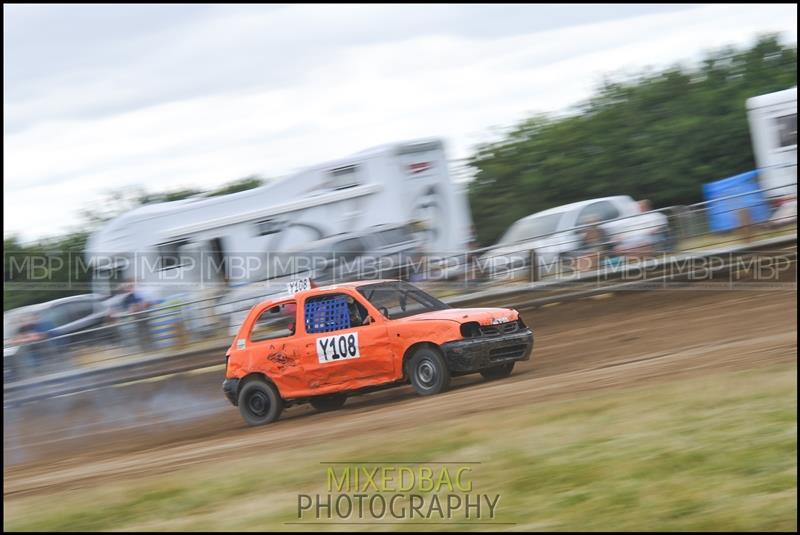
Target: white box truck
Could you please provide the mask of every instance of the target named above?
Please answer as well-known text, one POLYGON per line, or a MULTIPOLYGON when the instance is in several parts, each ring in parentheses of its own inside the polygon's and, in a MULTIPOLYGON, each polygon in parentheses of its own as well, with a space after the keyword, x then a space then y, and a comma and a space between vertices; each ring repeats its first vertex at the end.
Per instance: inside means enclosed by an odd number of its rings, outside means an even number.
POLYGON ((759 172, 759 179, 766 196, 776 205, 791 199, 796 199, 797 169, 797 87, 753 97, 747 100, 746 105, 754 153, 759 172))

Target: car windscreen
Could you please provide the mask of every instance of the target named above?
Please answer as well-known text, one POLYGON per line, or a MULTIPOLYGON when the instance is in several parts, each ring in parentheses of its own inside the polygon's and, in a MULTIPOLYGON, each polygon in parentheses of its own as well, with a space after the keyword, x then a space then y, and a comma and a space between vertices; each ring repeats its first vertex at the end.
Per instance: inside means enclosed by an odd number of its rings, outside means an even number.
POLYGON ((509 244, 527 240, 548 235, 556 232, 560 220, 564 212, 539 216, 529 219, 525 219, 515 222, 498 243, 501 244, 509 244))
POLYGON ((385 282, 359 287, 358 291, 376 308, 389 319, 396 319, 433 311, 447 309, 449 306, 423 291, 407 283, 399 282, 385 282))

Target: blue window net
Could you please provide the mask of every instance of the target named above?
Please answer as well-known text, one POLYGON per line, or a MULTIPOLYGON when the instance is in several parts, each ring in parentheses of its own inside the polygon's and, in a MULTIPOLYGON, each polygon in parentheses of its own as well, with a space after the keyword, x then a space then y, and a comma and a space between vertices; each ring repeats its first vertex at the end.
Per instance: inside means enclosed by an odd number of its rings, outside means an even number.
POLYGON ((349 310, 346 296, 339 295, 306 301, 304 309, 305 315, 305 325, 307 333, 321 333, 350 328, 351 326, 349 310))

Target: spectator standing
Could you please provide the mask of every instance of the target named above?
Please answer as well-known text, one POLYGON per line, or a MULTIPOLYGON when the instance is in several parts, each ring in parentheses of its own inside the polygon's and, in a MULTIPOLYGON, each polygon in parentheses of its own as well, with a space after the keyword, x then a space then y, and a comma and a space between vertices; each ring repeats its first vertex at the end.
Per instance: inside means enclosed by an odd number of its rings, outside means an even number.
POLYGON ((607 257, 614 247, 608 234, 600 224, 600 220, 593 216, 587 219, 586 224, 581 237, 581 244, 578 252, 578 266, 590 269, 596 269, 607 257))
POLYGON ((33 373, 41 373, 44 368, 48 366, 48 358, 54 353, 53 347, 47 342, 56 326, 50 321, 36 313, 32 313, 22 325, 18 331, 17 335, 12 339, 12 343, 20 346, 20 353, 16 358, 21 358, 25 362, 24 367, 33 373))

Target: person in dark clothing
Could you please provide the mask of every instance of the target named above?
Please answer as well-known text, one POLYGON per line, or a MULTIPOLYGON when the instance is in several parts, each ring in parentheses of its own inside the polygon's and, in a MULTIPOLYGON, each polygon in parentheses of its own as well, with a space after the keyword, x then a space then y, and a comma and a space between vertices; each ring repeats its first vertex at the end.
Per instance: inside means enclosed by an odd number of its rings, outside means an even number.
POLYGON ((136 293, 135 291, 132 291, 126 295, 121 304, 122 308, 129 311, 135 311, 139 309, 138 305, 144 302, 136 293))
POLYGON ((123 344, 135 343, 140 351, 146 352, 152 350, 151 335, 147 310, 150 305, 137 289, 132 281, 128 280, 119 286, 119 293, 125 296, 118 301, 111 315, 112 320, 119 324, 120 329, 116 334, 117 342, 123 344))
POLYGON ((41 372, 42 368, 48 364, 48 358, 53 352, 53 347, 47 342, 56 326, 50 321, 34 313, 30 315, 20 328, 13 340, 13 344, 21 346, 22 355, 20 355, 25 362, 25 366, 30 372, 34 373, 41 372))
POLYGON ((365 308, 360 303, 356 302, 353 298, 348 296, 347 300, 348 304, 348 309, 350 317, 350 322, 352 327, 370 324, 371 320, 365 308))

